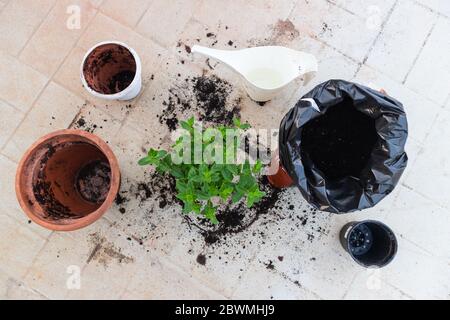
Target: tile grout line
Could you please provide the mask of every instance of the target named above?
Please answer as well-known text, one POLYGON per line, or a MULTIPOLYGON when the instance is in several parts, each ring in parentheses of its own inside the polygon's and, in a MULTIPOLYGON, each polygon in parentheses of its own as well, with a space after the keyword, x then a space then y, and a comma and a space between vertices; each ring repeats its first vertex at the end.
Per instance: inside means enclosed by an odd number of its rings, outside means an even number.
POLYGON ((20 279, 15 276, 10 275, 9 273, 4 270, 0 268, 0 272, 4 273, 9 279, 14 281, 15 283, 25 287, 27 289, 39 295, 48 300, 50 300, 50 298, 38 290, 30 286, 22 279, 20 279))
POLYGON ((355 76, 357 75, 361 68, 366 62, 373 49, 381 36, 387 24, 391 17, 393 12, 396 8, 398 4, 399 0, 396 0, 386 16, 386 17, 382 24, 379 32, 375 38, 367 53, 364 57, 362 61, 363 62, 358 63, 358 67, 354 75, 355 76))
MULTIPOLYGON (((352 79, 356 79, 355 78, 361 70, 362 66, 364 66, 376 72, 392 81, 399 85, 401 85, 409 91, 419 96, 428 102, 433 104, 434 105, 438 108, 442 109, 444 107, 438 103, 439 102, 433 100, 427 96, 417 91, 413 88, 408 87, 408 86, 403 84, 396 79, 392 78, 391 75, 388 74, 374 67, 365 64, 360 66, 359 71, 358 69, 352 78, 352 79)), ((448 103, 450 100, 450 93, 448 99, 449 97, 448 103)), ((445 108, 445 103, 444 106, 445 108)))
POLYGON ((51 7, 45 16, 42 20, 36 27, 33 31, 31 35, 29 36, 27 40, 23 46, 17 54, 17 59, 21 61, 20 57, 25 49, 31 41, 32 40, 34 36, 44 23, 50 15, 56 6, 57 2, 57 0, 56 0, 51 7))
POLYGON ((301 0, 296 0, 292 8, 287 16, 287 20, 288 19, 290 20, 293 13, 297 7, 300 1, 301 0))
MULTIPOLYGON (((18 124, 11 135, 6 141, 6 142, 2 147, 0 150, 4 155, 4 148, 11 142, 13 137, 24 122, 25 120, 34 108, 36 104, 39 100, 40 98, 51 83, 51 79, 49 78, 48 78, 46 83, 33 102, 29 109, 25 112, 24 116, 18 124)), ((13 163, 17 163, 15 159, 13 163)), ((12 158, 7 157, 10 159, 12 158)))
POLYGON ((413 3, 426 9, 435 14, 439 15, 441 17, 448 19, 450 19, 450 17, 445 14, 426 5, 422 3, 417 1, 418 0, 411 0, 413 3))
MULTIPOLYGON (((70 54, 78 44, 80 39, 81 39, 87 30, 98 14, 99 10, 100 9, 96 8, 96 13, 88 23, 85 29, 76 40, 74 44, 62 61, 56 70, 48 77, 40 71, 29 65, 20 60, 19 57, 22 52, 25 48, 30 40, 55 8, 57 3, 56 1, 45 17, 36 29, 33 34, 28 40, 26 45, 22 49, 17 58, 13 56, 13 57, 31 69, 43 76, 47 77, 47 82, 28 110, 24 113, 24 117, 22 119, 16 127, 13 132, 2 146, 0 146, 0 151, 2 151, 2 155, 6 156, 10 160, 14 160, 4 154, 3 150, 12 139, 15 134, 29 114, 43 93, 48 87, 51 82, 54 82, 60 85, 59 82, 53 80, 55 76, 58 73, 68 58, 70 54)), ((61 86, 83 100, 87 100, 63 86, 61 86)), ((79 114, 82 108, 80 108, 80 111, 76 113, 75 119, 79 114)), ((13 162, 16 163, 16 161, 13 162)))
POLYGON ((420 192, 413 187, 409 185, 405 182, 404 181, 400 184, 404 187, 431 202, 441 209, 445 210, 450 213, 450 208, 449 208, 444 205, 439 201, 435 200, 424 194, 420 192))
POLYGON ((416 56, 413 61, 412 65, 411 66, 407 72, 401 84, 405 84, 411 72, 414 68, 424 49, 428 41, 436 26, 439 19, 440 18, 436 16, 434 22, 424 40, 416 56))
POLYGON ((136 29, 144 17, 150 9, 150 8, 153 3, 150 1, 147 6, 147 7, 143 12, 137 21, 131 29, 133 30, 137 33, 139 33, 136 29))
MULTIPOLYGON (((92 18, 87 24, 85 28, 74 42, 74 43, 70 49, 67 54, 61 62, 57 69, 56 69, 50 77, 52 81, 55 81, 54 78, 59 71, 60 71, 64 64, 67 60, 72 52, 78 45, 80 40, 85 34, 90 26, 97 16, 99 12, 99 8, 95 8, 96 12, 92 18)), ((74 94, 77 96, 84 100, 82 97, 78 96, 78 94, 74 94)))
POLYGON ((345 11, 353 16, 360 18, 361 17, 357 15, 357 14, 342 6, 337 3, 335 3, 330 0, 327 0, 325 1, 332 5, 333 5, 338 8, 343 9, 341 10, 345 11))
MULTIPOLYGON (((1 98, 0 97, 0 102, 1 102, 7 105, 12 108, 16 111, 22 114, 23 117, 27 116, 26 115, 26 113, 16 107, 7 101, 1 98)), ((2 145, 0 145, 0 151, 4 149, 2 148, 5 148, 9 140, 12 136, 15 130, 14 128, 13 133, 10 134, 2 145)), ((19 124, 20 126, 20 121, 19 124)))
POLYGON ((5 11, 5 9, 10 3, 10 1, 8 1, 3 5, 4 6, 0 8, 0 13, 4 12, 3 11, 4 9, 5 11))

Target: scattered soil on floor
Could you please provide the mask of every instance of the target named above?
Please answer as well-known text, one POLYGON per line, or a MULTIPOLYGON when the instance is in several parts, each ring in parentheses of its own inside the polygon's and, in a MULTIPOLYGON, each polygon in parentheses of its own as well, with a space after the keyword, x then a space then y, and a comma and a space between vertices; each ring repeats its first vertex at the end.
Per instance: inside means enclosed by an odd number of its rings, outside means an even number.
POLYGON ((87 261, 88 265, 91 261, 95 261, 102 265, 106 268, 110 264, 114 262, 121 263, 126 263, 126 264, 134 262, 134 257, 129 257, 122 253, 122 249, 117 247, 103 236, 98 233, 94 233, 89 235, 89 241, 91 244, 92 249, 87 261))
POLYGON ((80 170, 76 179, 76 186, 78 191, 83 198, 87 201, 98 204, 103 203, 107 196, 110 189, 111 177, 111 170, 108 162, 99 160, 90 163, 80 170))
POLYGON ((362 171, 367 165, 376 142, 378 141, 378 137, 375 126, 375 120, 357 110, 350 99, 346 99, 337 105, 332 107, 323 115, 311 121, 304 126, 302 133, 301 149, 302 157, 309 158, 328 179, 338 179, 350 176, 359 177, 362 171))
POLYGON ((72 126, 71 125, 72 128, 82 130, 90 133, 94 133, 96 129, 100 128, 104 128, 103 127, 101 124, 100 126, 95 123, 93 123, 85 118, 84 116, 80 116, 76 121, 75 120, 72 126))
POLYGON ((167 98, 162 104, 166 107, 158 117, 161 124, 165 124, 171 132, 178 129, 179 121, 189 118, 191 116, 196 116, 197 120, 217 124, 231 125, 234 117, 240 117, 240 98, 232 98, 233 87, 230 83, 213 75, 205 75, 194 77, 188 77, 180 84, 169 89, 167 98))
POLYGON ((299 31, 296 28, 292 22, 288 19, 284 20, 278 20, 277 23, 273 26, 272 31, 271 41, 275 43, 286 42, 292 41, 300 35, 299 31))

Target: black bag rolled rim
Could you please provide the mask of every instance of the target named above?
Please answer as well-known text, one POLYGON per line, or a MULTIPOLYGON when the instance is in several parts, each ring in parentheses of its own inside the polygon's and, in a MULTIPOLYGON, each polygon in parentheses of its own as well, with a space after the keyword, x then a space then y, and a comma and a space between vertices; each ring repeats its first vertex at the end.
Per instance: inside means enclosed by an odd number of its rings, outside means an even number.
POLYGON ((334 213, 346 213, 373 207, 393 191, 406 167, 408 159, 405 149, 408 133, 407 117, 402 104, 394 98, 365 86, 343 80, 329 80, 319 85, 302 97, 283 119, 280 126, 279 143, 280 160, 282 164, 296 183, 304 198, 317 209, 334 213), (325 175, 310 158, 308 154, 301 156, 302 132, 307 124, 319 117, 323 116, 333 107, 342 103, 345 99, 351 99, 353 107, 375 121, 375 128, 378 138, 371 152, 366 164, 358 176, 353 175, 332 179, 328 179, 325 175))

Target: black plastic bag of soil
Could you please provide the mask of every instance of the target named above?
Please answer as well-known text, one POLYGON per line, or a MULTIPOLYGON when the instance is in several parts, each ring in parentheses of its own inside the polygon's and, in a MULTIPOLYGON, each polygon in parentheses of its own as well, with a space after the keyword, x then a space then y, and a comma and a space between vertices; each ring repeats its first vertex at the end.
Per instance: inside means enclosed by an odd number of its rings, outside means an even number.
POLYGON ((408 134, 407 118, 401 103, 382 93, 361 85, 341 80, 331 80, 317 86, 303 97, 287 114, 281 122, 279 139, 280 149, 280 161, 293 179, 308 202, 320 210, 336 213, 345 213, 372 207, 378 203, 394 189, 407 165, 408 158, 404 149, 408 134))

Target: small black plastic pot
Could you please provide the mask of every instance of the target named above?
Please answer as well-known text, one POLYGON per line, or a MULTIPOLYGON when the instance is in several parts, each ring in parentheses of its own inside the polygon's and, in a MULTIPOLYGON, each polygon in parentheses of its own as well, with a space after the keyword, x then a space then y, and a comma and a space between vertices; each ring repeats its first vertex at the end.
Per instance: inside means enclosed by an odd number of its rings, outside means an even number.
POLYGON ((391 262, 397 253, 398 244, 395 235, 391 229, 381 222, 370 220, 358 222, 350 222, 343 227, 340 233, 340 240, 343 247, 357 263, 365 267, 376 267, 380 268, 385 266, 391 262))

